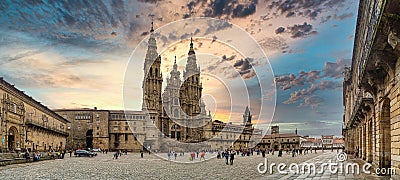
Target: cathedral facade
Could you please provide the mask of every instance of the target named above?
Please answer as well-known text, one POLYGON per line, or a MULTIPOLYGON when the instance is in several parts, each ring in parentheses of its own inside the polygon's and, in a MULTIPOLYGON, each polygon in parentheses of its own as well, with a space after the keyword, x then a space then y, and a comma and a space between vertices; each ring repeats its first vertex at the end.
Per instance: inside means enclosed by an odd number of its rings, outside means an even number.
POLYGON ((175 59, 172 70, 168 78, 166 87, 162 93, 162 88, 163 76, 161 72, 161 67, 162 59, 157 50, 157 46, 153 26, 150 31, 150 35, 144 64, 143 99, 142 110, 148 113, 150 119, 161 132, 165 136, 184 142, 197 142, 204 141, 202 134, 202 127, 211 121, 211 115, 207 115, 204 102, 201 98, 203 89, 200 76, 200 68, 197 64, 197 61, 192 38, 189 48, 186 67, 182 74, 179 70, 175 59))

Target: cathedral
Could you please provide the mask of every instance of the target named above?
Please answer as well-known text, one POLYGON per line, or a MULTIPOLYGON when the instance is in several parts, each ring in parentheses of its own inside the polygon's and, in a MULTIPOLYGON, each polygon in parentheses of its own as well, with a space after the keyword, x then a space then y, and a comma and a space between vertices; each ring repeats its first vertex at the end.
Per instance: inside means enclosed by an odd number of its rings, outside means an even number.
POLYGON ((205 140, 202 135, 202 130, 204 125, 211 124, 211 115, 206 113, 205 104, 201 98, 202 94, 202 84, 200 76, 200 68, 197 64, 196 56, 193 45, 193 39, 191 39, 186 66, 181 78, 181 73, 178 69, 175 55, 175 60, 170 75, 166 78, 167 84, 162 94, 162 88, 163 76, 161 70, 162 59, 157 50, 157 46, 153 26, 151 27, 149 40, 144 65, 143 98, 142 110, 148 113, 150 119, 161 132, 165 136, 184 142, 199 142, 205 140))

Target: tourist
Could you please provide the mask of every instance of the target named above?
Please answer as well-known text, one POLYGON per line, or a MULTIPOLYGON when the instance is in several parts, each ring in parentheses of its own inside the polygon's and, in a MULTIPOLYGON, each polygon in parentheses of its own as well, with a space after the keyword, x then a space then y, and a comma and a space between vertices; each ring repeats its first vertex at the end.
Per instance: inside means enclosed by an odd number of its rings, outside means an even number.
POLYGON ((278 157, 282 157, 282 149, 280 149, 278 153, 278 157))
POLYGON ((292 157, 295 157, 295 153, 296 153, 295 149, 292 149, 292 157))
POLYGON ((69 150, 70 159, 72 156, 72 150, 69 150))
POLYGON ((200 162, 201 160, 201 159, 205 160, 205 152, 201 152, 203 153, 200 153, 200 162))
POLYGON ((230 165, 233 165, 234 157, 236 153, 233 149, 230 155, 230 165))
POLYGON ((142 159, 143 157, 143 151, 142 150, 140 151, 141 157, 142 159))
POLYGON ((117 160, 119 155, 118 152, 119 151, 115 151, 113 155, 113 159, 116 159, 117 160))
POLYGON ((262 150, 261 153, 262 153, 262 157, 265 158, 265 150, 262 150))
POLYGON ((170 161, 171 152, 169 150, 167 154, 168 158, 168 161, 170 161))
POLYGON ((176 161, 177 158, 177 154, 178 153, 174 152, 174 157, 176 161))
POLYGON ((195 153, 193 151, 190 155, 191 159, 192 162, 195 158, 195 153))
POLYGON ((196 158, 200 157, 199 156, 199 151, 197 151, 196 154, 197 155, 196 158))
POLYGON ((227 151, 224 152, 224 153, 226 165, 228 165, 229 152, 227 151))

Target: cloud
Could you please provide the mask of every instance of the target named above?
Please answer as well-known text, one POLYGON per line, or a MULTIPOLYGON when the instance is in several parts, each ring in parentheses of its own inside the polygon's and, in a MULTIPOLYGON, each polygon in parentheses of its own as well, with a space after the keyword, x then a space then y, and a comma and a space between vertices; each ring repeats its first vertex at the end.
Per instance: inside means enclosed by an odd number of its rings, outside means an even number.
POLYGON ((250 15, 255 13, 256 9, 256 7, 255 3, 251 3, 251 4, 246 6, 242 4, 237 5, 233 11, 232 13, 232 17, 246 17, 250 15))
POLYGON ((252 67, 252 65, 251 63, 255 60, 252 58, 244 58, 246 59, 241 59, 235 62, 233 66, 238 70, 240 74, 244 79, 248 79, 254 76, 255 74, 255 73, 252 67))
POLYGON ((296 15, 297 14, 298 16, 307 17, 313 20, 314 20, 318 17, 320 13, 327 9, 330 9, 340 7, 345 3, 345 0, 307 0, 303 1, 295 0, 283 0, 281 1, 270 1, 271 3, 267 6, 271 12, 277 16, 283 15, 287 17, 291 17, 296 15))
POLYGON ((280 76, 275 78, 275 81, 278 87, 279 86, 282 90, 286 90, 290 89, 295 86, 302 86, 306 84, 306 83, 310 83, 314 82, 320 78, 320 71, 311 71, 307 72, 301 71, 299 72, 299 76, 292 74, 280 76))
POLYGON ((342 83, 337 81, 332 81, 326 80, 315 84, 312 84, 309 88, 296 91, 292 93, 291 94, 289 99, 283 102, 285 104, 290 104, 294 103, 303 98, 310 96, 315 92, 321 90, 332 90, 341 89, 342 85, 342 83))
POLYGON ((352 61, 349 59, 337 59, 336 62, 325 62, 324 66, 322 70, 312 70, 307 72, 301 71, 300 70, 298 76, 292 73, 288 75, 284 75, 275 77, 275 81, 277 86, 282 90, 288 90, 292 88, 293 87, 299 86, 303 86, 309 83, 313 83, 321 79, 326 78, 331 78, 338 79, 343 77, 343 75, 344 67, 350 63, 352 61))
POLYGON ((139 2, 150 3, 155 4, 155 3, 163 1, 164 0, 138 0, 139 2))
POLYGON ((267 37, 259 41, 260 46, 266 49, 267 50, 271 51, 282 50, 287 49, 289 47, 284 38, 277 36, 273 37, 267 37))
MULTIPOLYGON (((213 17, 224 18, 228 19, 232 17, 233 18, 237 17, 241 18, 242 17, 246 17, 255 13, 256 9, 256 5, 258 2, 257 0, 253 0, 249 2, 242 2, 227 0, 214 0, 216 1, 212 1, 208 4, 202 3, 204 4, 200 5, 205 7, 204 14, 204 16, 209 17, 213 17)), ((191 12, 193 8, 199 4, 199 1, 192 1, 187 4, 188 8, 191 12)))
POLYGON ((335 14, 333 18, 334 19, 339 20, 343 20, 348 18, 352 18, 354 15, 354 13, 343 13, 345 14, 337 15, 335 14))
POLYGON ((283 33, 285 30, 285 28, 284 27, 280 27, 276 29, 275 32, 277 34, 283 33))
POLYGON ((232 28, 233 25, 230 23, 226 21, 217 21, 211 20, 213 21, 208 21, 208 26, 205 32, 205 35, 212 33, 214 33, 218 31, 221 31, 225 29, 232 28))
POLYGON ((287 28, 291 34, 291 37, 294 38, 299 38, 307 36, 312 34, 316 34, 318 32, 316 31, 312 31, 313 27, 312 25, 307 23, 307 22, 302 23, 304 24, 296 24, 287 28))
POLYGON ((324 77, 329 77, 337 79, 343 77, 343 74, 344 68, 346 65, 350 65, 351 61, 350 59, 339 59, 335 62, 326 62, 324 66, 323 73, 324 71, 324 77))
POLYGON ((309 96, 311 97, 306 97, 304 98, 304 102, 299 105, 298 107, 304 107, 309 106, 313 109, 316 109, 319 105, 323 103, 324 101, 321 97, 317 96, 309 96))

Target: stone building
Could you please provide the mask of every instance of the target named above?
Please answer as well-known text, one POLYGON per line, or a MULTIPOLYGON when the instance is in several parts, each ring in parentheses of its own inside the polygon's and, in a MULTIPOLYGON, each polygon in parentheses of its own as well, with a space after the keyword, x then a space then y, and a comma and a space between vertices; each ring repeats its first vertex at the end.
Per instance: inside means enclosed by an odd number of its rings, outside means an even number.
POLYGON ((358 151, 360 157, 368 162, 371 162, 380 168, 393 168, 398 172, 400 165, 400 108, 399 94, 400 78, 400 63, 399 59, 400 51, 400 17, 398 13, 400 10, 400 3, 396 0, 361 0, 359 8, 353 53, 352 62, 351 67, 345 69, 345 74, 343 86, 343 101, 345 108, 343 134, 345 138, 345 144, 346 152, 351 153, 358 151))
POLYGON ((209 141, 208 144, 212 147, 209 147, 213 150, 224 150, 230 148, 237 150, 241 150, 250 148, 254 148, 257 139, 253 136, 262 135, 262 130, 254 128, 252 122, 252 116, 248 107, 247 106, 243 115, 243 124, 234 124, 230 122, 226 123, 218 120, 214 120, 210 125, 205 127, 204 130, 203 137, 209 141))
POLYGON ((334 136, 332 135, 322 135, 322 145, 324 149, 332 149, 333 147, 334 136))
POLYGON ((28 151, 37 150, 41 151, 65 149, 66 139, 68 135, 67 126, 68 121, 64 118, 55 113, 45 106, 7 82, 2 78, 0 78, 0 96, 1 100, 0 115, 0 120, 1 124, 0 129, 1 147, 1 151, 11 151, 25 149, 30 150, 28 151))
POLYGON ((300 147, 303 148, 320 149, 322 149, 323 145, 322 147, 322 139, 319 138, 307 137, 302 141, 300 143, 300 147))
POLYGON ((68 148, 97 148, 114 150, 116 149, 132 151, 142 150, 144 148, 165 151, 172 149, 179 150, 185 149, 185 143, 196 143, 200 146, 193 146, 190 148, 214 149, 218 149, 222 150, 228 147, 233 147, 238 149, 247 148, 254 145, 254 141, 250 140, 254 132, 261 135, 262 131, 253 128, 252 119, 249 108, 247 107, 243 116, 243 124, 239 125, 221 122, 217 120, 213 122, 210 113, 207 114, 205 103, 201 98, 203 89, 200 76, 200 68, 197 64, 197 61, 192 38, 190 42, 187 61, 185 69, 182 78, 176 62, 176 57, 171 71, 166 79, 166 85, 163 92, 162 88, 163 76, 161 72, 162 57, 157 53, 157 44, 153 27, 151 27, 147 50, 144 62, 144 78, 142 84, 143 96, 142 111, 124 111, 88 109, 62 109, 54 110, 59 114, 72 122, 69 127, 70 133, 68 148), (217 138, 213 136, 219 136, 225 138, 217 138), (173 141, 176 140, 183 143, 177 143, 173 141), (213 143, 204 142, 209 140, 213 143))
POLYGON ((279 126, 271 126, 271 134, 270 134, 263 136, 260 143, 258 143, 257 148, 263 150, 267 150, 272 149, 277 150, 282 149, 284 150, 289 149, 293 149, 293 148, 297 149, 300 147, 301 137, 301 136, 297 134, 297 128, 295 132, 295 133, 280 134, 279 131, 279 126))
POLYGON ((72 122, 68 125, 69 135, 67 145, 67 149, 90 148, 95 148, 115 150, 131 151, 135 151, 137 152, 143 149, 141 142, 145 139, 147 123, 145 114, 141 111, 106 110, 99 110, 96 108, 93 109, 85 108, 79 109, 61 109, 53 110, 57 113, 72 122))
POLYGON ((97 108, 92 109, 88 108, 83 108, 79 109, 55 109, 54 112, 55 112, 69 121, 68 127, 69 137, 67 138, 67 142, 66 149, 91 148, 96 148, 109 149, 109 130, 108 126, 109 116, 109 111, 103 110, 97 110, 97 108))

